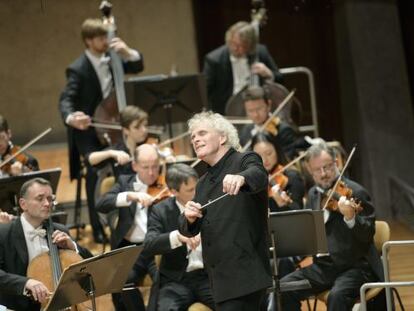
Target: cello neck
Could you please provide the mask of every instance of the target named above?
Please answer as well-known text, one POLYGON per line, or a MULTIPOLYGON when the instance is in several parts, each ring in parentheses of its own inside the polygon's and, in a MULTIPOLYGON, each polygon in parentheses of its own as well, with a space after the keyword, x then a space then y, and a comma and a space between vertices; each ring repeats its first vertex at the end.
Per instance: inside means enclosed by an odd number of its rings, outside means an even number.
POLYGON ((53 223, 51 217, 49 217, 47 225, 47 237, 49 249, 51 263, 53 282, 55 289, 58 283, 62 273, 62 270, 60 260, 58 247, 53 242, 52 236, 54 229, 53 223))

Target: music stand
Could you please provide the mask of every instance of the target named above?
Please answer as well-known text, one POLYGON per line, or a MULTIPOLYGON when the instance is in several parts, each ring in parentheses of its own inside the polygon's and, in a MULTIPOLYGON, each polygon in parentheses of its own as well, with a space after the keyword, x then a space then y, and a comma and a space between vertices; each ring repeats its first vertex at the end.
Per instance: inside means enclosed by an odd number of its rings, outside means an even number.
POLYGON ((56 192, 61 172, 61 168, 55 168, 53 169, 44 170, 38 171, 29 172, 16 176, 12 176, 0 178, 0 206, 2 210, 14 214, 19 214, 18 206, 18 202, 20 190, 22 185, 27 181, 34 178, 40 177, 48 180, 51 184, 52 189, 55 194, 56 192))
POLYGON ((142 246, 127 246, 82 261, 71 265, 64 270, 54 293, 44 311, 51 311, 60 310, 86 301, 90 299, 92 303, 92 310, 96 310, 95 298, 102 295, 121 291, 134 264, 138 256, 142 250, 142 246))
POLYGON ((276 306, 281 310, 280 303, 280 292, 305 288, 309 288, 310 285, 308 281, 291 282, 286 284, 280 283, 278 278, 277 263, 277 257, 306 256, 315 255, 319 253, 327 253, 328 251, 323 215, 323 211, 301 210, 296 210, 274 213, 270 213, 268 224, 271 241, 271 248, 273 256, 273 273, 275 285, 274 291, 275 291, 276 306))
POLYGON ((159 125, 166 124, 168 128, 169 137, 172 138, 172 123, 179 122, 186 122, 195 113, 200 112, 207 107, 207 98, 206 83, 204 75, 200 74, 194 74, 190 75, 184 75, 172 77, 157 76, 158 78, 151 77, 147 80, 141 77, 137 79, 130 79, 125 82, 125 90, 128 105, 134 105, 138 106, 147 112, 149 116, 149 124, 154 124, 159 125))

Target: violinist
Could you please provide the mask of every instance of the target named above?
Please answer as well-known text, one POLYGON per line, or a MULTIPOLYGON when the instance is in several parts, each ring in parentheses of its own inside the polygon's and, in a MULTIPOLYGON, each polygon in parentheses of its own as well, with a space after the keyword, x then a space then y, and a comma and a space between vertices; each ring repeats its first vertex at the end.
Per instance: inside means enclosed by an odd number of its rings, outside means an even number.
MULTIPOLYGON (((46 232, 43 228, 42 224, 47 220, 50 215, 54 197, 50 183, 46 180, 41 178, 35 178, 24 183, 21 189, 19 203, 23 212, 20 217, 7 224, 0 224, 0 304, 17 311, 22 310, 34 311, 40 310, 40 303, 50 296, 49 290, 40 280, 26 278, 26 271, 30 261, 38 255, 49 250, 46 238, 46 232)), ((72 250, 77 252, 84 258, 92 256, 90 252, 76 244, 70 237, 67 230, 64 226, 58 224, 54 224, 56 229, 52 235, 53 241, 59 248, 72 250)))
MULTIPOLYGON (((244 107, 248 118, 253 121, 253 124, 246 125, 241 129, 239 134, 242 147, 256 134, 271 115, 272 102, 269 98, 268 89, 267 87, 252 86, 245 90, 243 94, 244 107)), ((306 149, 309 145, 299 133, 288 123, 275 116, 267 126, 265 130, 277 137, 282 147, 285 154, 290 158, 294 158, 300 150, 306 149)))
MULTIPOLYGON (((324 216, 329 255, 315 256, 312 265, 296 271, 282 278, 281 282, 308 279, 311 285, 310 289, 282 293, 282 310, 300 310, 300 301, 329 289, 330 293, 328 298, 327 309, 332 311, 351 310, 359 295, 359 289, 363 283, 381 281, 383 277, 381 261, 374 244, 373 238, 375 231, 375 213, 370 196, 366 190, 356 182, 343 178, 344 183, 352 190, 352 197, 341 196, 336 204, 337 208, 333 210, 324 209, 324 216), (353 200, 358 200, 362 207, 362 212, 356 213, 353 200)), ((321 193, 317 191, 317 187, 327 190, 333 186, 339 175, 335 150, 323 143, 310 146, 305 160, 316 185, 309 190, 306 207, 315 210, 321 209, 324 205, 324 198, 321 193)))
POLYGON ((242 90, 248 82, 252 73, 259 75, 262 79, 279 82, 281 82, 282 77, 274 61, 267 48, 263 45, 257 43, 257 38, 253 24, 244 21, 239 21, 231 26, 227 31, 225 35, 225 44, 207 54, 204 59, 203 73, 205 74, 207 82, 207 92, 210 109, 221 114, 224 114, 227 102, 230 97, 242 90))
MULTIPOLYGON (((283 173, 273 176, 269 181, 269 208, 271 212, 276 212, 280 211, 302 209, 303 207, 303 200, 305 192, 304 182, 299 172, 293 169, 286 169, 283 173)), ((261 156, 264 166, 270 177, 283 168, 283 166, 288 162, 276 137, 267 132, 259 132, 252 138, 252 149, 261 156)))
MULTIPOLYGON (((114 249, 130 245, 140 245, 143 243, 147 229, 147 223, 148 215, 151 211, 153 202, 158 192, 163 191, 165 185, 160 184, 160 157, 156 148, 152 145, 146 144, 142 144, 136 148, 134 155, 134 160, 132 166, 136 174, 132 175, 121 175, 110 191, 103 195, 97 203, 97 211, 104 213, 108 213, 114 210, 118 210, 119 220, 116 228, 113 232, 111 238, 111 247, 114 249)), ((154 274, 154 266, 151 260, 141 255, 140 254, 128 279, 128 283, 138 283, 149 272, 152 277, 154 274)), ((124 310, 125 306, 127 300, 132 300, 139 310, 145 310, 141 294, 137 291, 128 291, 122 294, 114 294, 113 299, 117 310, 124 310)))
MULTIPOLYGON (((95 111, 100 102, 109 96, 114 84, 110 64, 110 60, 107 54, 109 48, 114 49, 121 57, 124 63, 124 70, 128 73, 136 73, 143 70, 143 56, 135 50, 130 48, 121 38, 115 38, 108 42, 108 28, 101 19, 89 19, 84 21, 81 28, 81 36, 86 48, 84 53, 68 67, 66 71, 67 83, 60 97, 59 109, 64 123, 67 127, 70 163, 70 173, 71 179, 75 179, 79 176, 81 168, 81 156, 84 160, 91 152, 102 150, 104 146, 99 140, 94 127, 90 127, 95 111)), ((87 170, 86 179, 86 190, 90 219, 94 234, 95 242, 102 242, 104 238, 103 230, 94 206, 94 194, 97 177, 96 173, 92 167, 86 163, 87 170)))
POLYGON ((136 106, 129 105, 123 109, 120 114, 120 124, 122 128, 122 132, 123 140, 101 151, 97 151, 90 153, 87 157, 88 161, 91 165, 100 167, 105 163, 111 162, 116 179, 120 174, 135 174, 132 168, 131 159, 137 146, 145 142, 148 134, 147 126, 148 122, 148 116, 146 112, 136 106))
MULTIPOLYGON (((0 177, 5 176, 14 176, 19 175, 25 172, 34 171, 38 170, 39 168, 37 160, 32 156, 26 153, 21 153, 13 160, 0 169, 0 177)), ((9 157, 13 156, 20 148, 20 147, 13 145, 11 140, 12 134, 11 129, 9 129, 8 123, 6 119, 0 114, 0 163, 5 160, 9 157)))

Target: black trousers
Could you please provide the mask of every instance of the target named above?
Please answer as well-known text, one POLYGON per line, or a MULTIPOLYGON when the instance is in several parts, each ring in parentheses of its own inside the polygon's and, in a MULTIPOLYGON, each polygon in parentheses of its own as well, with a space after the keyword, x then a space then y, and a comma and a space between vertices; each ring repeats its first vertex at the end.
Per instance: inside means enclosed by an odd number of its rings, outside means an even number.
POLYGON ((179 282, 171 280, 161 276, 161 283, 158 295, 157 311, 186 311, 190 305, 196 302, 200 302, 206 305, 213 310, 215 310, 215 306, 210 287, 207 273, 202 269, 201 269, 185 273, 183 279, 179 282))
POLYGON ((216 311, 259 311, 261 307, 263 300, 265 296, 266 290, 264 289, 250 294, 221 302, 216 304, 216 311))
POLYGON ((351 310, 356 300, 359 296, 359 289, 363 283, 377 281, 377 278, 371 269, 368 263, 364 262, 357 265, 351 268, 345 269, 341 269, 328 262, 321 261, 302 269, 296 271, 282 278, 281 282, 297 281, 305 279, 309 280, 312 287, 309 289, 282 293, 282 311, 300 310, 300 301, 329 289, 330 293, 328 297, 327 308, 328 311, 347 311, 351 310))
MULTIPOLYGON (((145 311, 145 306, 141 292, 137 289, 133 289, 119 293, 114 293, 112 296, 113 301, 116 311, 145 311)), ((131 271, 128 276, 126 283, 129 286, 133 286, 137 284, 143 280, 148 272, 152 277, 155 272, 156 268, 153 258, 149 258, 145 257, 140 254, 135 263, 131 271)), ((119 248, 131 245, 136 245, 126 240, 123 240, 118 247, 119 248)))
POLYGON ((86 179, 85 185, 86 187, 86 191, 87 201, 89 216, 90 223, 92 227, 95 242, 103 242, 99 240, 105 239, 105 235, 102 224, 101 224, 98 213, 95 207, 95 190, 98 177, 96 172, 94 168, 93 168, 88 165, 85 179, 86 179))

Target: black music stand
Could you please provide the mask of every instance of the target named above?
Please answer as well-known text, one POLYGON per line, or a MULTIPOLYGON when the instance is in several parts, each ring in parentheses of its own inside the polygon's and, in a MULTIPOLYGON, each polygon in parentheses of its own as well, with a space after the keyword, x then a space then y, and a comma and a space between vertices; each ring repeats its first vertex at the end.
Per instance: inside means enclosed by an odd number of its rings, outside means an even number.
POLYGON ((307 280, 303 281, 284 283, 280 283, 278 278, 277 257, 306 256, 315 255, 319 253, 327 253, 328 251, 323 215, 323 211, 301 210, 290 211, 271 213, 269 219, 268 223, 271 240, 271 247, 273 258, 273 269, 275 300, 275 306, 277 306, 277 310, 281 310, 280 301, 280 292, 309 288, 310 284, 307 280))
POLYGON ((207 105, 207 98, 206 83, 204 75, 200 74, 194 74, 192 75, 184 75, 172 77, 158 76, 151 76, 146 80, 144 76, 137 79, 130 79, 125 82, 125 90, 128 105, 134 105, 138 106, 147 112, 149 116, 149 123, 159 125, 167 125, 170 139, 173 136, 171 123, 180 122, 186 122, 195 113, 201 112, 207 105))
POLYGON ((109 293, 121 292, 134 263, 142 250, 142 246, 127 246, 104 254, 93 257, 71 265, 64 270, 54 293, 44 311, 51 311, 60 310, 86 301, 91 299, 92 305, 92 310, 96 310, 96 305, 95 298, 109 293))
POLYGON ((49 181, 51 184, 53 192, 56 193, 61 172, 61 168, 56 168, 52 169, 44 170, 24 173, 20 175, 16 176, 12 176, 0 178, 0 207, 2 210, 12 214, 18 215, 19 213, 18 200, 21 187, 25 182, 31 179, 39 177, 43 178, 49 181))

